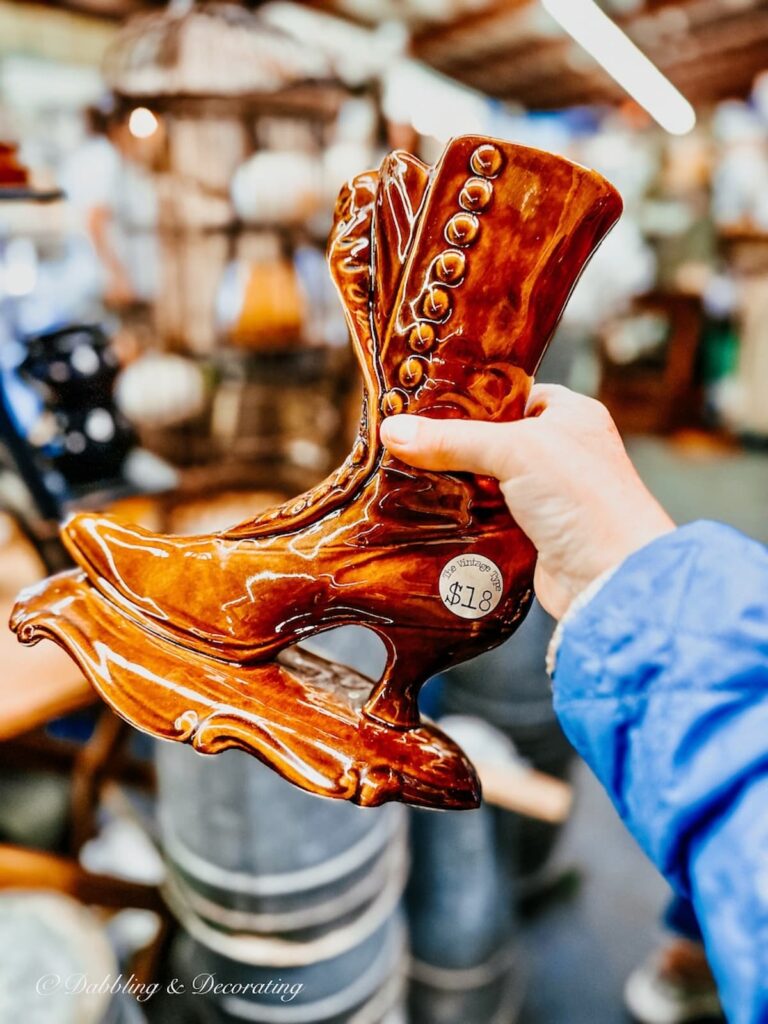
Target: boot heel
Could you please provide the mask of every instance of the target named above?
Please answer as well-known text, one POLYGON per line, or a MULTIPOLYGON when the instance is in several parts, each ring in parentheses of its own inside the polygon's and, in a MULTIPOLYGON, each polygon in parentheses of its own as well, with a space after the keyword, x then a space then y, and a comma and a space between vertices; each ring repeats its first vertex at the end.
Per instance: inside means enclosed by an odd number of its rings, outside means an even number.
POLYGON ((363 715, 376 721, 397 729, 406 730, 420 726, 418 695, 424 682, 445 667, 450 660, 440 634, 436 634, 434 643, 426 642, 422 633, 407 628, 394 626, 386 629, 376 628, 376 632, 381 638, 387 648, 387 663, 381 679, 374 687, 363 709, 363 715))

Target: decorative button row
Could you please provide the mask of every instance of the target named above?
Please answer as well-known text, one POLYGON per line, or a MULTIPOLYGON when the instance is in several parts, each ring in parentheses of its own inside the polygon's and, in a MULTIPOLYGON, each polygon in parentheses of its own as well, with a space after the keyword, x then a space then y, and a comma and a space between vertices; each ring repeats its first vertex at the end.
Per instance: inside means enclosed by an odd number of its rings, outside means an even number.
MULTIPOLYGON (((454 248, 441 252, 431 265, 432 276, 446 285, 457 285, 463 279, 466 269, 466 256, 462 249, 472 245, 476 239, 480 228, 480 222, 476 214, 481 213, 489 206, 493 192, 493 185, 488 179, 496 177, 501 172, 503 157, 498 148, 491 144, 483 144, 475 149, 470 158, 470 167, 474 175, 466 180, 457 198, 462 211, 453 214, 445 226, 445 238, 454 248)), ((426 377, 427 361, 419 356, 428 354, 434 347, 437 340, 435 330, 431 323, 421 321, 412 328, 408 336, 408 345, 415 354, 407 357, 399 367, 398 378, 403 388, 416 389, 426 377)), ((450 312, 452 302, 450 292, 436 284, 430 284, 423 299, 421 311, 426 321, 443 321, 450 312)), ((394 387, 383 396, 381 406, 384 416, 396 415, 406 410, 409 400, 407 392, 394 387)))
MULTIPOLYGON (((437 257, 432 266, 432 275, 447 285, 457 285, 463 277, 466 267, 466 256, 459 250, 446 250, 437 257)), ((428 288, 422 304, 422 314, 425 319, 431 321, 443 321, 451 311, 452 299, 449 291, 437 284, 430 284, 428 288)), ((408 343, 412 340, 417 343, 411 346, 415 351, 424 352, 422 336, 412 334, 408 343)), ((430 342, 435 339, 433 330, 430 342)))

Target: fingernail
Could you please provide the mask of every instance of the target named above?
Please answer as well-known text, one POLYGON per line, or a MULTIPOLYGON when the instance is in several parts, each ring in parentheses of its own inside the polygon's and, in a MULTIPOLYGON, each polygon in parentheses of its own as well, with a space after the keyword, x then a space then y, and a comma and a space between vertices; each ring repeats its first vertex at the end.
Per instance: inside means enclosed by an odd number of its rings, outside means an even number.
POLYGON ((397 415, 385 421, 382 427, 383 442, 392 444, 402 447, 406 447, 412 444, 415 439, 419 427, 418 418, 412 415, 397 415))

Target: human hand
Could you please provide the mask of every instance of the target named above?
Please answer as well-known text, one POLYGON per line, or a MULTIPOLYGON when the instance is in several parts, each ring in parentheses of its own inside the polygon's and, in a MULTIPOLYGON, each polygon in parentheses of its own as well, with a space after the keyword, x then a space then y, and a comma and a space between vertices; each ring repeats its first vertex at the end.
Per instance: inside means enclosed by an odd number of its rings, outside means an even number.
POLYGON ((437 420, 411 415, 395 416, 383 421, 381 441, 394 456, 416 467, 445 471, 463 471, 496 477, 511 513, 540 553, 534 581, 538 599, 547 611, 559 620, 577 595, 605 572, 618 566, 627 556, 675 527, 673 522, 643 484, 629 458, 611 416, 601 403, 557 385, 534 385, 523 420, 504 424, 462 420, 437 420))

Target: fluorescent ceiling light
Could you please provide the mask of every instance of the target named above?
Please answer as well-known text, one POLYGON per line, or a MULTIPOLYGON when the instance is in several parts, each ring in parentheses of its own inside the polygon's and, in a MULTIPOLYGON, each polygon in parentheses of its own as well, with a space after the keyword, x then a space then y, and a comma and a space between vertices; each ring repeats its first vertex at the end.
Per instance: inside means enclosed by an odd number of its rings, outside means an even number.
POLYGON ((543 7, 665 130, 672 134, 681 135, 692 130, 696 122, 696 114, 690 103, 605 12, 592 0, 542 0, 543 7))

